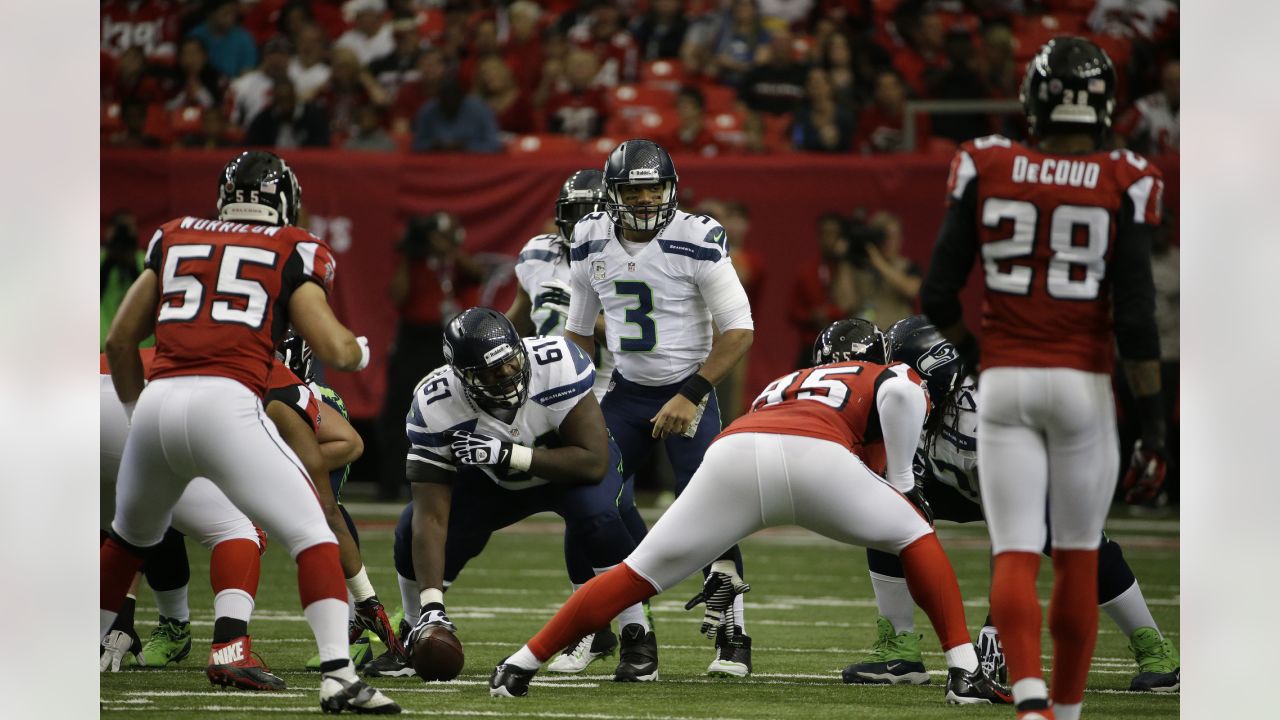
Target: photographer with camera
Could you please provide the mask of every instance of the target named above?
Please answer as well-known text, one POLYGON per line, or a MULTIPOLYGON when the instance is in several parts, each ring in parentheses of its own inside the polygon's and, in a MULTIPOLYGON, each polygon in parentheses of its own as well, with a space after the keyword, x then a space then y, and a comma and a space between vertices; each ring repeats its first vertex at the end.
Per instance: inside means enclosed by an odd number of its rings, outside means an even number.
POLYGON ((443 211, 408 218, 402 239, 396 248, 399 257, 388 290, 399 315, 396 339, 389 355, 386 388, 382 410, 378 421, 380 482, 380 498, 387 500, 398 499, 404 485, 404 460, 408 447, 403 424, 415 384, 431 370, 445 363, 442 348, 443 327, 462 309, 475 304, 478 288, 484 276, 484 269, 461 248, 466 232, 452 215, 443 211))
POLYGON ((849 233, 850 241, 849 259, 854 266, 863 272, 859 274, 865 281, 862 303, 854 315, 871 321, 883 328, 913 314, 913 306, 922 283, 922 276, 919 266, 901 254, 902 238, 902 222, 897 216, 887 211, 875 212, 867 222, 862 221, 863 210, 857 210, 849 233))
POLYGON ((790 308, 788 315, 801 341, 797 349, 796 368, 812 366, 812 337, 836 320, 854 317, 863 304, 866 270, 859 270, 852 258, 858 256, 850 236, 850 224, 846 218, 835 212, 828 212, 820 216, 817 225, 819 256, 816 260, 800 265, 794 277, 790 308))

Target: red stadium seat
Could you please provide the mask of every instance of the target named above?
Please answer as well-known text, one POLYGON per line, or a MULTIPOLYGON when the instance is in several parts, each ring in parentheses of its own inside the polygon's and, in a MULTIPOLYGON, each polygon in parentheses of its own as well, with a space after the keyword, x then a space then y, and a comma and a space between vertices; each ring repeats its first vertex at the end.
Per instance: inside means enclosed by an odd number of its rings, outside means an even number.
POLYGON ((957 148, 957 144, 949 138, 937 136, 930 136, 925 147, 921 148, 917 151, 931 156, 946 157, 950 157, 954 155, 957 148))
POLYGON ((675 93, 669 90, 641 85, 620 85, 612 90, 608 95, 609 101, 619 114, 626 118, 631 118, 642 114, 647 111, 655 111, 673 107, 675 93))
POLYGON ((581 146, 582 152, 592 154, 607 155, 615 149, 621 142, 617 137, 627 137, 623 134, 621 135, 612 137, 607 135, 588 141, 581 146))
POLYGON ((734 147, 741 147, 745 141, 745 133, 743 129, 743 119, 741 115, 735 112, 724 112, 707 117, 707 123, 712 135, 717 142, 734 147))
POLYGON ((121 113, 121 106, 119 102, 102 103, 100 118, 100 131, 103 137, 107 137, 123 128, 121 113))
POLYGON ((713 83, 707 83, 701 87, 705 102, 705 110, 709 113, 717 113, 732 112, 736 110, 737 98, 737 91, 731 87, 713 83))
POLYGON ((155 103, 148 106, 147 118, 144 127, 144 133, 158 139, 166 145, 172 140, 172 133, 168 111, 161 104, 155 103))
POLYGON ((639 74, 640 83, 646 86, 675 93, 686 82, 686 76, 682 64, 677 60, 659 59, 642 63, 639 74))
POLYGON ((514 154, 576 154, 580 152, 582 143, 575 138, 569 136, 553 134, 528 134, 516 136, 507 145, 507 152, 514 154))
POLYGON ((169 124, 175 137, 179 138, 200 133, 202 129, 203 109, 197 106, 189 106, 170 111, 169 124))
POLYGON ((661 138, 673 132, 678 125, 678 119, 673 111, 669 109, 661 111, 647 111, 631 119, 628 124, 629 134, 633 136, 651 138, 661 138))

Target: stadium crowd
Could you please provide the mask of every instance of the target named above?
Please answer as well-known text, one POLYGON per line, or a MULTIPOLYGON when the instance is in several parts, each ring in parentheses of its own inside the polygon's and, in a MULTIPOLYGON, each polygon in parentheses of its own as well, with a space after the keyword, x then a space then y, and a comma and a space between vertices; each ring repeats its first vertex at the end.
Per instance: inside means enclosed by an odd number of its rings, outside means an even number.
POLYGON ((997 131, 1021 137, 1015 114, 922 114, 909 141, 903 139, 907 101, 1015 99, 1025 63, 1047 38, 1066 33, 1085 35, 1107 50, 1118 68, 1117 140, 1147 154, 1178 152, 1178 6, 1169 0, 626 0, 515 0, 103 0, 101 8, 101 134, 104 147, 333 147, 371 151, 570 151, 595 142, 607 151, 621 137, 652 137, 679 154, 808 152, 876 154, 913 149, 948 154, 960 141, 997 131))

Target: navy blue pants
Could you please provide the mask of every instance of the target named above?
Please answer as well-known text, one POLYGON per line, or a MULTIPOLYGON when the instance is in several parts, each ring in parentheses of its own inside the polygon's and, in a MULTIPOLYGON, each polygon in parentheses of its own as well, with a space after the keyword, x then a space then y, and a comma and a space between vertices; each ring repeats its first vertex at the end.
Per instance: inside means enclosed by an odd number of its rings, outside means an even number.
MULTIPOLYGON (((616 445, 610 442, 610 466, 600 483, 588 486, 545 485, 523 490, 509 490, 499 487, 479 471, 460 470, 453 487, 445 554, 444 580, 450 583, 455 580, 467 562, 481 552, 493 532, 539 512, 554 512, 565 521, 565 545, 577 556, 581 556, 587 564, 587 579, 591 578, 592 568, 610 567, 622 561, 636 546, 620 516, 617 502, 622 489, 622 478, 618 470, 620 456, 616 445)), ((397 572, 407 578, 415 578, 411 547, 413 502, 403 509, 395 532, 394 559, 397 572)))

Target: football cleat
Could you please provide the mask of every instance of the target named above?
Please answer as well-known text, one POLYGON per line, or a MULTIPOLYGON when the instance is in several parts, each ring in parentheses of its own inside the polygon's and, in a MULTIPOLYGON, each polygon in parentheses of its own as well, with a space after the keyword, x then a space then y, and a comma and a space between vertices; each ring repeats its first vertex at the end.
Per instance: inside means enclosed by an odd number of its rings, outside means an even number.
MULTIPOLYGON (((357 670, 362 669, 374 659, 373 649, 367 632, 359 628, 353 623, 350 627, 349 637, 354 634, 355 639, 349 641, 349 656, 357 670)), ((309 671, 319 672, 322 664, 321 656, 317 653, 307 660, 304 668, 309 671)))
POLYGON ((903 684, 920 685, 928 684, 932 681, 925 668, 919 646, 920 636, 913 632, 897 633, 889 620, 881 616, 876 619, 877 638, 867 656, 860 662, 846 666, 842 672, 842 680, 848 684, 886 684, 899 685, 903 684))
POLYGON ((358 714, 399 714, 402 710, 396 703, 377 690, 352 675, 353 679, 349 680, 334 673, 323 675, 320 691, 320 706, 323 712, 337 714, 348 711, 358 714))
POLYGON ((980 631, 976 645, 977 653, 981 667, 986 675, 997 682, 1002 684, 1007 682, 1007 668, 1003 651, 996 628, 988 625, 983 627, 980 631))
POLYGON ((968 672, 958 667, 949 668, 945 697, 947 704, 1013 704, 1012 694, 991 680, 980 667, 973 672, 968 672))
POLYGON ((131 631, 112 630, 103 638, 100 649, 100 672, 110 671, 119 672, 126 658, 132 656, 134 662, 141 666, 145 666, 145 659, 141 656, 142 644, 137 635, 131 631))
POLYGON ((594 661, 612 654, 618 647, 618 638, 611 630, 607 629, 586 636, 577 643, 568 647, 564 651, 548 664, 546 669, 550 672, 563 673, 577 673, 583 671, 594 661))
POLYGON ((621 631, 619 661, 613 678, 614 682, 643 682, 658 680, 658 649, 655 635, 652 630, 646 632, 643 626, 637 623, 626 625, 621 631))
POLYGON ((489 679, 490 696, 495 697, 524 697, 528 695, 529 685, 537 670, 527 670, 508 663, 504 660, 495 667, 489 679))
POLYGON ((213 685, 255 691, 278 691, 286 689, 285 681, 279 677, 272 674, 256 653, 251 652, 251 640, 249 636, 241 636, 229 642, 212 644, 209 662, 205 674, 213 685))
POLYGON ((142 649, 143 664, 149 667, 162 667, 170 663, 176 663, 186 658, 191 649, 191 633, 189 621, 181 621, 162 617, 142 649))
POLYGON ((388 649, 403 655, 407 655, 405 648, 386 613, 384 605, 374 596, 354 604, 355 618, 353 625, 361 631, 365 630, 372 631, 383 643, 388 649))
MULTIPOLYGON (((389 649, 365 665, 362 672, 367 677, 408 677, 415 676, 416 672, 407 657, 407 653, 398 653, 389 649)), ((412 628, 404 619, 402 613, 396 613, 398 631, 397 638, 403 648, 405 640, 412 628)))
POLYGON ((718 629, 716 637, 716 656, 707 669, 706 674, 710 676, 723 677, 745 677, 751 673, 751 638, 743 633, 740 627, 734 626, 732 633, 722 626, 718 629))
POLYGON ((1180 658, 1176 649, 1168 639, 1162 637, 1156 629, 1147 627, 1135 630, 1130 639, 1129 648, 1139 666, 1139 673, 1131 682, 1130 691, 1147 692, 1178 692, 1180 688, 1180 658))

